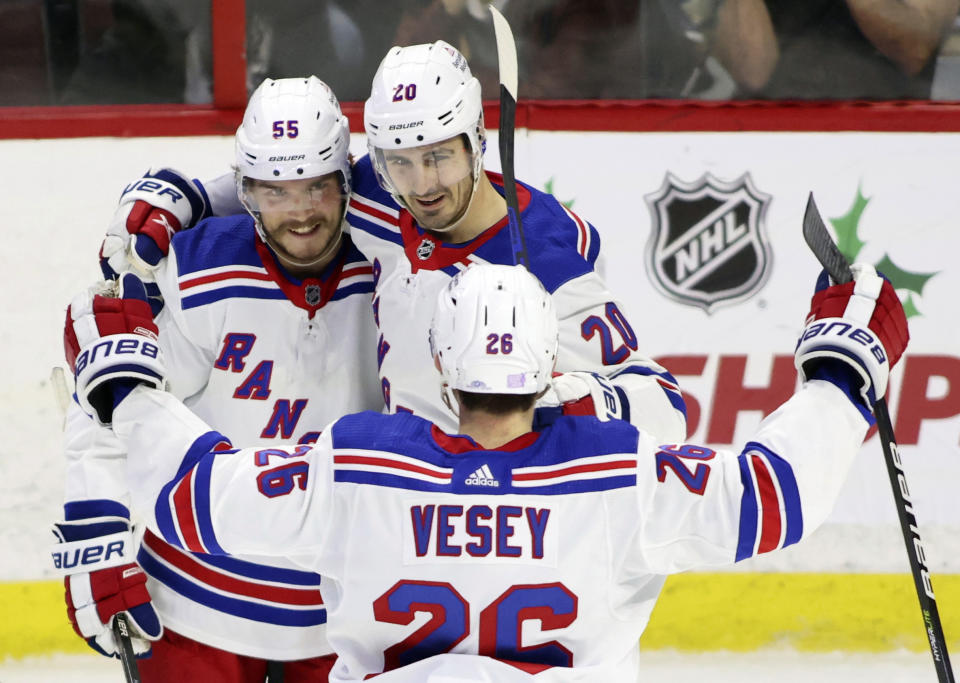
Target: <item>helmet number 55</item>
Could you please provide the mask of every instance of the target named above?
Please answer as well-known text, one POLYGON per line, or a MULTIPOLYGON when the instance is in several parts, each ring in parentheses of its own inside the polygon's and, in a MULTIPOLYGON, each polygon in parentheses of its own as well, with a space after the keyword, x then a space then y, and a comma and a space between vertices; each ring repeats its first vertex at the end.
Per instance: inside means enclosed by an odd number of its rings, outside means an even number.
POLYGON ((287 121, 274 121, 272 126, 273 134, 273 138, 277 139, 281 138, 285 135, 289 138, 295 138, 299 135, 298 120, 289 120, 287 121))

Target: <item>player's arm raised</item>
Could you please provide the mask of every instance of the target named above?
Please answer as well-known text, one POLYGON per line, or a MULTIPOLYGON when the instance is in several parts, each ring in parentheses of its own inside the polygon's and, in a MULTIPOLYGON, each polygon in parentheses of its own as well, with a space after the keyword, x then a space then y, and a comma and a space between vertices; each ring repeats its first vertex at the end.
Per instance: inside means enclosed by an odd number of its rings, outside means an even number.
POLYGON ((824 275, 820 281, 796 350, 796 362, 803 383, 798 392, 764 420, 740 452, 719 452, 689 444, 656 445, 647 437, 641 437, 639 485, 640 516, 638 553, 654 571, 668 573, 705 565, 731 563, 786 547, 808 535, 828 517, 873 419, 870 406, 874 397, 885 394, 890 370, 903 353, 909 338, 903 307, 889 282, 879 277, 870 265, 854 265, 855 282, 830 286, 824 275))

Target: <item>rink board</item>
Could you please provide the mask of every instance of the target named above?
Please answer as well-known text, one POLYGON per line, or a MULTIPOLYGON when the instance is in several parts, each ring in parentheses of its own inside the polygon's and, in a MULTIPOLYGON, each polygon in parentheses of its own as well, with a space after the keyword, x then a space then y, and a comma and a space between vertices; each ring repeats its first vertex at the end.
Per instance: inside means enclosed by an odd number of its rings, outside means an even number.
MULTIPOLYGON (((910 575, 901 574, 751 573, 691 573, 669 577, 639 646, 646 650, 675 650, 689 652, 726 651, 746 652, 768 648, 789 648, 805 652, 883 652, 903 650, 918 652, 928 650, 924 627, 910 575)), ((54 581, 0 583, 0 604, 14 607, 0 625, 0 660, 59 652, 85 652, 88 646, 72 632, 63 607, 63 583, 54 581)), ((941 575, 933 580, 949 652, 960 649, 960 575, 941 575)))
MULTIPOLYGON (((892 378, 890 402, 908 479, 949 639, 960 604, 953 597, 960 566, 960 526, 953 488, 960 479, 960 324, 957 313, 960 194, 956 190, 954 163, 960 156, 960 133, 610 133, 517 132, 517 175, 537 187, 548 188, 599 229, 604 245, 606 279, 619 298, 643 351, 665 360, 687 393, 693 440, 723 449, 746 440, 760 418, 793 388, 792 351, 818 268, 800 238, 800 221, 808 192, 813 191, 829 226, 840 225, 863 261, 894 263, 910 285, 900 291, 911 307, 911 348, 892 378), (765 273, 738 295, 706 304, 677 294, 690 292, 652 275, 663 264, 656 237, 666 234, 668 211, 696 201, 698 190, 734 207, 740 197, 766 261, 765 273)), ((223 137, 99 140, 0 141, 5 200, 1 207, 6 247, 0 254, 7 292, 29 289, 30 296, 8 296, 4 302, 5 319, 18 321, 0 331, 3 346, 0 418, 9 430, 0 454, 0 601, 4 616, 16 615, 31 638, 3 632, 0 641, 11 653, 70 649, 73 637, 63 618, 61 589, 48 565, 49 523, 59 517, 63 484, 59 417, 47 381, 51 366, 62 363, 62 311, 71 295, 97 278, 95 253, 120 189, 151 165, 173 165, 204 179, 226 171, 232 159, 232 139, 223 137)), ((701 582, 693 575, 672 579, 644 640, 656 647, 682 647, 659 635, 667 606, 692 623, 678 633, 706 632, 705 612, 718 615, 718 634, 742 633, 743 647, 762 646, 774 626, 759 620, 755 633, 725 627, 742 582, 753 578, 771 592, 758 601, 776 614, 788 614, 798 587, 777 592, 779 576, 759 572, 802 572, 830 598, 818 607, 823 622, 802 620, 772 631, 802 648, 801 625, 815 623, 812 633, 847 629, 847 636, 823 636, 823 646, 867 649, 842 597, 868 607, 888 599, 882 576, 901 576, 909 590, 905 556, 876 436, 866 442, 828 526, 806 545, 701 582)), ((736 237, 743 226, 720 210, 686 242, 688 277, 718 253, 718 229, 736 237), (700 263, 692 246, 701 242, 700 263)), ((922 636, 910 604, 891 626, 878 618, 871 632, 885 647, 922 636)), ((490 168, 497 168, 495 133, 488 142, 490 168)), ((363 152, 362 136, 354 136, 353 149, 363 152)))

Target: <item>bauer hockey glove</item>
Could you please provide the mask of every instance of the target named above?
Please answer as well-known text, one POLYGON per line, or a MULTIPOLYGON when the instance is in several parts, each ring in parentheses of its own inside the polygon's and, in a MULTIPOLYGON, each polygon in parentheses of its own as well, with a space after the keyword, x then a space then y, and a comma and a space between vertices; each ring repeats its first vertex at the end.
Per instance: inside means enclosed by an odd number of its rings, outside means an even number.
POLYGON ((100 265, 105 279, 114 279, 131 268, 147 279, 147 288, 155 316, 163 305, 158 289, 152 279, 152 272, 169 252, 170 240, 176 232, 191 227, 210 214, 210 204, 202 184, 197 180, 191 180, 172 169, 148 170, 145 175, 126 187, 100 249, 100 265))
POLYGON ((903 307, 892 285, 868 264, 857 263, 851 267, 855 280, 842 285, 832 284, 825 272, 820 275, 807 318, 795 351, 795 364, 803 381, 814 378, 832 381, 850 394, 852 400, 872 413, 873 403, 886 394, 890 370, 903 354, 909 339, 909 332, 903 307))
POLYGON ((556 373, 553 378, 550 389, 538 403, 535 415, 535 428, 542 427, 552 423, 559 415, 593 416, 603 421, 614 419, 629 420, 629 403, 624 393, 612 385, 608 379, 596 373, 575 371, 564 373, 556 373))
POLYGON ((158 343, 158 329, 153 320, 143 282, 134 273, 125 273, 118 282, 105 283, 91 288, 75 297, 66 311, 64 342, 66 359, 75 376, 77 398, 82 409, 102 425, 110 425, 114 407, 138 384, 143 383, 158 389, 164 389, 166 373, 158 343))
MULTIPOLYGON (((115 614, 126 611, 131 629, 131 643, 137 655, 146 655, 151 649, 150 641, 160 639, 162 627, 146 586, 146 574, 135 561, 135 544, 128 517, 111 515, 74 519, 70 519, 72 507, 90 505, 85 502, 67 505, 67 520, 54 524, 53 531, 58 541, 51 551, 55 568, 64 578, 67 614, 75 632, 95 650, 106 656, 114 656, 118 649, 112 630, 112 621, 115 614)), ((108 504, 119 509, 124 507, 111 501, 96 501, 108 504)))

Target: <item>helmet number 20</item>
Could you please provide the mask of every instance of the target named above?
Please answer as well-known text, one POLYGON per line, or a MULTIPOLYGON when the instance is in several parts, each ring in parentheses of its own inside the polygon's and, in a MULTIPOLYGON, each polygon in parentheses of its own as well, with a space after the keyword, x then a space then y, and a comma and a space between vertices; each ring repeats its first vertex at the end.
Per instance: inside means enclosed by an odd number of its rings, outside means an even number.
POLYGON ((299 135, 298 120, 289 120, 285 121, 274 121, 272 127, 274 140, 284 137, 284 135, 289 138, 295 138, 299 135))
POLYGON ((411 100, 415 99, 417 89, 416 84, 412 83, 407 85, 399 84, 395 87, 394 93, 392 101, 397 102, 405 100, 411 100))

